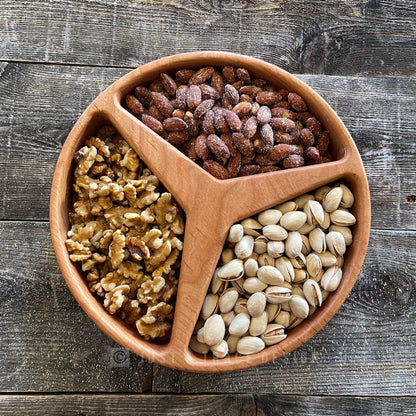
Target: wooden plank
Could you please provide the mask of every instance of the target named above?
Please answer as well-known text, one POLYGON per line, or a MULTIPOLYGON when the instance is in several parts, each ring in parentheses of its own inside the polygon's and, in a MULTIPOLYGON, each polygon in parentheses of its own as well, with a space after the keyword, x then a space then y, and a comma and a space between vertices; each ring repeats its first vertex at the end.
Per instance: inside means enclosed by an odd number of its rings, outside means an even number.
POLYGON ((137 395, 121 394, 89 395, 71 394, 69 395, 38 395, 34 396, 24 395, 0 395, 0 415, 27 416, 43 415, 54 416, 70 415, 85 416, 124 416, 133 414, 137 416, 151 416, 155 415, 174 416, 180 415, 189 416, 209 416, 213 415, 222 416, 256 415, 255 401, 251 395, 199 395, 195 396, 189 395, 137 395))
POLYGON ((299 416, 329 416, 372 415, 389 416, 414 415, 416 406, 416 398, 397 397, 393 398, 379 397, 316 397, 292 395, 265 395, 261 394, 255 396, 257 407, 257 416, 264 415, 273 416, 281 415, 290 416, 294 415, 299 416))
POLYGON ((413 27, 416 11, 412 3, 405 0, 383 0, 339 2, 335 0, 325 1, 294 2, 287 0, 276 2, 257 1, 230 2, 202 0, 141 1, 121 0, 116 2, 108 0, 85 2, 81 0, 56 2, 49 0, 30 2, 6 0, 0 4, 0 47, 3 60, 16 60, 133 67, 156 58, 185 51, 220 50, 242 53, 261 58, 281 66, 289 71, 303 73, 350 75, 413 75, 416 67, 416 47, 413 27))
MULTIPOLYGON (((0 147, 4 150, 0 155, 0 188, 2 199, 0 205, 0 219, 26 219, 43 220, 47 219, 50 186, 56 161, 63 142, 78 117, 91 101, 108 85, 129 71, 125 69, 80 67, 57 65, 9 64, 3 63, 0 72, 0 94, 3 98, 0 103, 0 147)), ((415 203, 408 202, 408 197, 416 194, 416 171, 414 167, 414 156, 416 152, 416 143, 414 139, 414 126, 416 122, 416 105, 413 92, 416 88, 416 79, 394 78, 358 78, 303 75, 299 77, 313 87, 334 107, 349 129, 362 155, 369 179, 372 197, 373 227, 392 229, 416 229, 415 203)))
POLYGON ((140 392, 150 389, 152 367, 150 363, 122 348, 100 331, 80 308, 69 291, 56 263, 49 234, 48 223, 16 222, 0 222, 0 302, 2 309, 0 324, 0 392, 22 392, 26 391, 41 392, 92 392, 101 391, 124 392, 140 392))
POLYGON ((372 231, 370 245, 363 270, 348 299, 327 326, 304 345, 281 359, 250 370, 220 374, 194 374, 177 371, 154 365, 153 392, 204 393, 245 392, 306 395, 414 396, 416 392, 416 360, 414 352, 416 347, 416 336, 414 326, 416 314, 415 284, 416 232, 372 231))

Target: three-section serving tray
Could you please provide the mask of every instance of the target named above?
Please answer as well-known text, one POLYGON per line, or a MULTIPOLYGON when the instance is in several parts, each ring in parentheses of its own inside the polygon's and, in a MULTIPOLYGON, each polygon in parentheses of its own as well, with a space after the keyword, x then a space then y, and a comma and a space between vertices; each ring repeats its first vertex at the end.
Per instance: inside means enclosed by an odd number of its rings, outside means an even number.
POLYGON ((254 366, 276 359, 300 346, 319 331, 333 316, 345 300, 354 285, 364 260, 369 237, 371 215, 369 190, 365 173, 358 150, 343 123, 327 103, 311 88, 292 75, 275 66, 250 57, 220 52, 196 52, 167 57, 141 66, 116 81, 95 99, 79 119, 66 140, 57 163, 51 192, 50 211, 50 225, 53 243, 60 268, 73 295, 90 318, 106 333, 121 345, 149 360, 174 368, 191 371, 212 372, 235 370, 254 366), (338 289, 332 293, 319 309, 301 324, 288 332, 288 337, 281 343, 268 347, 259 353, 248 356, 231 356, 221 359, 196 354, 189 349, 189 342, 211 279, 221 253, 230 226, 235 222, 336 180, 343 180, 356 196, 352 212, 358 221, 353 229, 353 242, 346 253, 342 281, 338 289), (73 156, 87 138, 91 137, 106 122, 112 124, 177 200, 186 214, 185 236, 171 338, 167 343, 146 341, 135 330, 109 314, 89 290, 83 275, 70 259, 65 244, 69 227, 68 213, 72 202, 73 156), (143 124, 122 107, 122 99, 139 84, 145 85, 156 78, 161 72, 172 73, 181 68, 201 68, 208 65, 219 67, 229 65, 246 68, 255 76, 266 79, 274 86, 296 92, 304 98, 310 110, 331 134, 330 149, 334 162, 224 180, 217 180, 143 124))

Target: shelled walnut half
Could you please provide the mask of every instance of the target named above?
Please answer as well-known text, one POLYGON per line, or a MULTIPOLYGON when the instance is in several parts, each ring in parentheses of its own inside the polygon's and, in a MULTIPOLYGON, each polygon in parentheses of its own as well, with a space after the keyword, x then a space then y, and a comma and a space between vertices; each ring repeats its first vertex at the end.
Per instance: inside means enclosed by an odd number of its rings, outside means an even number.
POLYGON ((81 263, 90 291, 102 298, 103 305, 111 315, 115 314, 128 324, 134 326, 145 339, 163 339, 169 336, 173 314, 174 300, 177 288, 184 229, 184 215, 172 195, 165 190, 157 178, 143 163, 135 152, 112 126, 104 126, 75 154, 74 193, 72 211, 69 215, 71 225, 66 243, 72 261, 81 263))

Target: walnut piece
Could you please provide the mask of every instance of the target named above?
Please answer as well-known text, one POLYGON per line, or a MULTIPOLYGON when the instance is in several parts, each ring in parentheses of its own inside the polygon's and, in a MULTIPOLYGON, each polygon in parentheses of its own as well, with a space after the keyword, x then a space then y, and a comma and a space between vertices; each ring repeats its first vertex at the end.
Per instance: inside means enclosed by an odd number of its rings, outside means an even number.
POLYGON ((75 154, 74 191, 73 212, 68 213, 71 225, 66 243, 71 260, 81 262, 90 291, 102 298, 103 305, 110 314, 115 314, 129 325, 134 326, 145 339, 166 338, 170 333, 174 299, 176 295, 181 252, 183 246, 184 218, 180 208, 170 193, 166 192, 156 176, 146 167, 135 152, 112 126, 104 126, 75 154))

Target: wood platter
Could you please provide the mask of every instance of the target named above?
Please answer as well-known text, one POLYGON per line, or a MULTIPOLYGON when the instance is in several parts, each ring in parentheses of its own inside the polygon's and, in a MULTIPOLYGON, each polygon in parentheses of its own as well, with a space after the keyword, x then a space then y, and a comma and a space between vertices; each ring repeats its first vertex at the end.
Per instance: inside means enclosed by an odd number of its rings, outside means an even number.
POLYGON ((311 88, 294 76, 275 66, 250 57, 222 52, 196 52, 176 55, 148 63, 132 71, 115 82, 96 98, 78 120, 66 140, 57 163, 51 191, 50 208, 50 225, 53 244, 61 271, 73 295, 87 314, 100 328, 117 342, 140 356, 163 365, 187 371, 216 372, 244 369, 274 360, 295 349, 312 337, 330 320, 345 300, 354 285, 363 263, 368 243, 371 219, 370 196, 366 175, 357 149, 347 129, 331 107, 311 88), (358 221, 353 230, 353 242, 346 253, 341 284, 314 314, 288 333, 288 337, 282 342, 249 356, 231 356, 221 359, 195 354, 189 348, 189 342, 213 273, 218 261, 229 229, 232 224, 268 208, 337 180, 343 180, 354 193, 355 201, 352 211, 358 221), (144 340, 135 330, 109 314, 89 290, 84 276, 70 259, 65 244, 69 223, 68 214, 72 200, 73 154, 105 123, 112 124, 177 200, 186 214, 185 236, 171 338, 166 344, 144 340), (129 113, 122 106, 122 100, 136 85, 149 83, 162 72, 170 73, 183 68, 200 68, 209 65, 219 67, 230 65, 247 68, 254 76, 267 79, 274 86, 296 92, 304 98, 310 110, 331 134, 331 151, 334 161, 328 163, 219 181, 210 175, 129 113))

